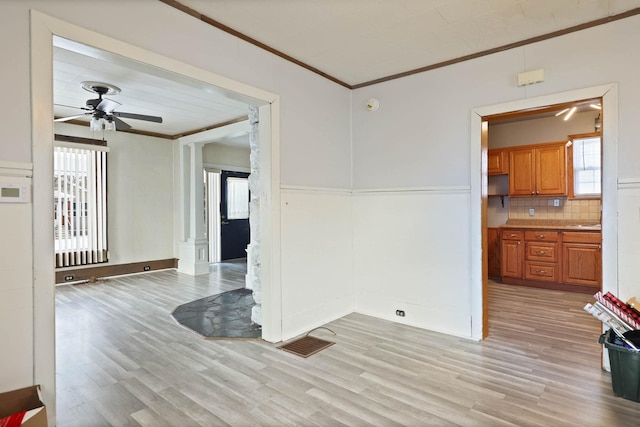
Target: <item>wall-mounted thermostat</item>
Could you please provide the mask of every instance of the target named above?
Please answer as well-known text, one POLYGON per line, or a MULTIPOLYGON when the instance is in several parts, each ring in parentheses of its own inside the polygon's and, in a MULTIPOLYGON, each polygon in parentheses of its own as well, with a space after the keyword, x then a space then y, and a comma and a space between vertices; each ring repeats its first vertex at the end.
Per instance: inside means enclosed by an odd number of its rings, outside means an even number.
POLYGON ((0 183, 0 203, 30 203, 30 184, 20 183, 0 183))

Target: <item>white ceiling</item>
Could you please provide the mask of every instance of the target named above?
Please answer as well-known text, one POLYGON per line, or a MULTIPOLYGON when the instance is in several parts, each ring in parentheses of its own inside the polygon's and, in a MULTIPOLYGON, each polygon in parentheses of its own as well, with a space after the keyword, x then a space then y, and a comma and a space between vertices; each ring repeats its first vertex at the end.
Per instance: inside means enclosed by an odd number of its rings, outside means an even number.
MULTIPOLYGON (((248 103, 235 99, 214 87, 208 87, 200 82, 182 80, 178 81, 175 76, 106 52, 61 39, 55 41, 53 70, 54 82, 54 116, 65 117, 83 114, 81 109, 61 106, 84 107, 87 100, 98 98, 95 93, 84 90, 81 86, 82 81, 97 81, 111 84, 121 88, 121 94, 104 96, 121 104, 115 111, 157 116, 163 117, 162 124, 126 118, 121 119, 132 126, 133 130, 158 133, 170 136, 177 135, 244 117, 248 114, 248 103)), ((81 119, 88 124, 91 116, 81 119)))
MULTIPOLYGON (((640 6, 640 0, 268 0, 178 0, 182 4, 350 85, 356 85, 491 49, 624 12, 640 6)), ((109 97, 122 105, 115 111, 162 116, 163 124, 130 119, 124 119, 137 130, 173 136, 233 120, 247 115, 248 100, 241 100, 216 88, 186 80, 177 81, 176 77, 127 59, 62 39, 54 41, 54 103, 83 108, 87 99, 97 97, 81 88, 81 81, 100 81, 118 86, 123 92, 109 97)), ((79 114, 82 110, 54 105, 55 117, 64 117, 79 114)))
POLYGON ((624 12, 640 6, 640 0, 268 0, 178 0, 178 2, 348 84, 354 85, 431 65, 539 36, 624 12))

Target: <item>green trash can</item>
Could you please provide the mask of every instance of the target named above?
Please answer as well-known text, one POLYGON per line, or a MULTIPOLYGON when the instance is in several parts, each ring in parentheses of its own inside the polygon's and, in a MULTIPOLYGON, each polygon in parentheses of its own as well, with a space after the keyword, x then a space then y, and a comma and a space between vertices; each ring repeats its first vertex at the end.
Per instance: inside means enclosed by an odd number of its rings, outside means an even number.
POLYGON ((640 402, 640 352, 626 348, 616 335, 611 329, 600 336, 599 343, 604 344, 608 350, 610 362, 613 393, 617 396, 637 402, 640 402))

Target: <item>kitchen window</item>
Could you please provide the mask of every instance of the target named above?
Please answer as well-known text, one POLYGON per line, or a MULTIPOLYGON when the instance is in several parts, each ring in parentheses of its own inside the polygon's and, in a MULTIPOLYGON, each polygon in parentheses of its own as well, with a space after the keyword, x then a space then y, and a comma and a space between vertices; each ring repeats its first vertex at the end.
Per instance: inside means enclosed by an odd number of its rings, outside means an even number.
POLYGON ((601 151, 601 137, 599 133, 576 135, 570 138, 572 143, 569 151, 570 179, 570 198, 601 198, 601 192, 602 172, 601 151))

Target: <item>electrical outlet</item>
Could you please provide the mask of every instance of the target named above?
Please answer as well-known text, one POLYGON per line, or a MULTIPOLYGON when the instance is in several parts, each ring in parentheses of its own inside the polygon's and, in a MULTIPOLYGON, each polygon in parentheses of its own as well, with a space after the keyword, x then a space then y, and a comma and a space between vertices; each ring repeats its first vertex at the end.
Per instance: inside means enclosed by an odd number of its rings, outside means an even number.
POLYGON ((534 208, 530 208, 529 211, 529 216, 534 216, 535 214, 535 210, 534 208))
POLYGON ((144 266, 143 269, 143 271, 148 271, 150 270, 150 266, 144 266))
POLYGON ((64 277, 64 280, 67 281, 71 281, 75 278, 74 277, 73 275, 68 275, 64 277))
POLYGON ((404 310, 396 310, 396 315, 400 317, 405 317, 405 313, 404 310))
POLYGON ((553 206, 555 207, 559 207, 560 205, 560 200, 558 199, 554 199, 553 202, 553 206))

